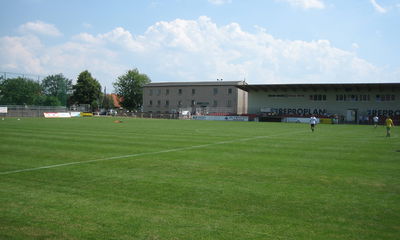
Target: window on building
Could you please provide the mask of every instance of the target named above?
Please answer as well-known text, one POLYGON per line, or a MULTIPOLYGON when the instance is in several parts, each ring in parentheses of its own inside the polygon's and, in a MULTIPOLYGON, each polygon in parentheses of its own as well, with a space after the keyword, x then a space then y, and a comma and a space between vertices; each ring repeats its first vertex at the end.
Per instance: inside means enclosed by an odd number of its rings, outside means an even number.
POLYGON ((232 88, 228 88, 228 94, 232 94, 233 92, 232 88))
POLYGON ((178 106, 182 106, 182 101, 180 99, 178 102, 178 106))
POLYGON ((218 104, 217 100, 213 100, 213 107, 217 107, 218 105, 218 104))
POLYGON ((161 101, 159 99, 157 102, 158 107, 159 106, 161 105, 161 101))
POLYGON ((150 89, 149 91, 149 95, 152 96, 153 94, 153 89, 150 89))
POLYGON ((196 93, 196 89, 192 89, 192 94, 194 95, 196 93))
POLYGON ((216 95, 218 94, 218 88, 213 88, 213 94, 216 95))
POLYGON ((380 96, 380 101, 394 101, 395 99, 395 95, 387 94, 385 95, 378 95, 376 96, 380 96))
POLYGON ((150 107, 151 106, 153 105, 153 101, 151 99, 149 102, 150 107))
POLYGON ((197 101, 193 100, 191 102, 191 106, 195 106, 196 102, 197 101))
POLYGON ((168 106, 169 106, 169 100, 166 100, 165 105, 168 106))
POLYGON ((157 89, 157 96, 161 95, 161 89, 157 89))
POLYGON ((326 101, 327 97, 326 99, 326 95, 318 94, 313 94, 315 95, 310 95, 309 98, 311 101, 326 101))
POLYGON ((232 100, 227 100, 227 107, 231 107, 232 105, 232 100))
POLYGON ((166 95, 169 95, 169 89, 166 89, 166 95))
POLYGON ((339 94, 337 95, 336 96, 336 101, 370 101, 370 95, 367 94, 363 95, 349 95, 343 94, 339 94))
POLYGON ((178 94, 182 94, 183 93, 182 89, 178 89, 178 94))
POLYGON ((367 96, 365 95, 360 95, 360 101, 367 101, 367 96))
POLYGON ((376 101, 395 101, 395 95, 391 94, 385 94, 379 95, 380 94, 376 95, 376 101))

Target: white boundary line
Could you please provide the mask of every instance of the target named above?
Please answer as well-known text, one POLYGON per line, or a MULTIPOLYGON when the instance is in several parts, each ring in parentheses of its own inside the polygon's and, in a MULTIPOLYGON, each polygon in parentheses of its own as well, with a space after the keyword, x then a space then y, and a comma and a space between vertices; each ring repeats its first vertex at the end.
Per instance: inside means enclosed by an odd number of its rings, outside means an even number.
POLYGON ((237 142, 241 142, 254 140, 259 139, 275 137, 284 135, 300 133, 304 133, 305 131, 293 132, 267 136, 258 136, 249 138, 245 138, 232 140, 218 142, 214 143, 198 145, 179 148, 170 149, 153 152, 140 153, 104 158, 96 159, 85 161, 72 162, 60 164, 44 166, 40 167, 23 169, 15 170, 10 171, 0 172, 0 175, 5 175, 23 172, 35 171, 37 170, 54 168, 72 165, 77 165, 81 164, 97 162, 104 161, 119 159, 144 156, 149 155, 155 155, 164 153, 175 152, 194 149, 201 148, 205 148, 211 146, 226 144, 237 142))

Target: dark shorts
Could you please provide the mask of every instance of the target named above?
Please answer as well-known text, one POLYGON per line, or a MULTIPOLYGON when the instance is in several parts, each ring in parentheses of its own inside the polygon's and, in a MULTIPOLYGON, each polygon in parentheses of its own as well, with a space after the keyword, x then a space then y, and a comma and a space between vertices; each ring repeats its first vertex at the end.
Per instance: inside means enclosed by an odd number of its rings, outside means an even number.
POLYGON ((310 124, 312 128, 313 126, 314 128, 315 124, 310 124))

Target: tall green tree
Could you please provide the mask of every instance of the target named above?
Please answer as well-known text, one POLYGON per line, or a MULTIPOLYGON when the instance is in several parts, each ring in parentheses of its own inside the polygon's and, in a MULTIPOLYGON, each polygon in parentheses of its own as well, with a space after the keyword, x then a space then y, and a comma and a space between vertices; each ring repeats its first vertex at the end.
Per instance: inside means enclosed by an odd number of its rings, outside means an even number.
POLYGON ((41 96, 41 87, 39 83, 33 80, 19 77, 18 78, 2 79, 0 81, 0 104, 21 105, 33 105, 37 99, 41 96))
POLYGON ((72 89, 72 80, 65 78, 62 74, 58 74, 56 75, 51 75, 42 80, 41 86, 44 94, 49 97, 54 97, 58 100, 60 104, 66 106, 68 97, 72 89))
POLYGON ((78 77, 77 82, 73 87, 73 93, 72 98, 74 103, 81 104, 89 104, 92 106, 92 110, 93 110, 98 107, 100 98, 101 98, 101 86, 99 82, 94 78, 91 75, 89 71, 85 70, 85 71, 81 72, 78 77))
POLYGON ((111 94, 107 94, 106 89, 105 87, 104 90, 101 103, 101 107, 106 110, 112 109, 114 106, 113 102, 113 98, 112 98, 111 94))
POLYGON ((62 106, 62 105, 58 98, 53 96, 47 96, 42 94, 36 98, 35 97, 34 105, 45 106, 62 106))
POLYGON ((118 77, 117 81, 113 83, 114 88, 117 95, 122 98, 121 106, 129 110, 138 110, 142 107, 143 101, 142 96, 143 98, 143 86, 151 82, 150 78, 145 74, 140 74, 137 68, 129 71, 123 75, 118 77))

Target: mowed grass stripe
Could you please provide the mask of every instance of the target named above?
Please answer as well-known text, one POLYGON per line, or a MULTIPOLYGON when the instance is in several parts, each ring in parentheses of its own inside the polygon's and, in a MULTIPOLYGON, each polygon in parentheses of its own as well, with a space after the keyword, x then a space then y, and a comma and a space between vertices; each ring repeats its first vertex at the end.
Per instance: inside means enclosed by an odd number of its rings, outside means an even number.
MULTIPOLYGON (((25 172, 53 168, 82 164, 113 160, 144 156, 149 155, 155 155, 173 152, 183 151, 187 151, 199 148, 203 148, 212 147, 216 145, 227 144, 238 142, 242 142, 255 140, 265 138, 271 138, 276 136, 270 135, 272 136, 259 136, 247 138, 243 138, 224 141, 204 144, 200 145, 195 145, 178 148, 167 149, 150 152, 137 153, 124 155, 116 156, 101 158, 88 160, 75 162, 68 162, 59 164, 43 166, 31 168, 13 170, 9 171, 0 172, 0 175, 4 175, 8 174, 25 172)), ((280 132, 279 136, 288 134, 293 135, 297 133, 291 132, 281 133, 280 132)), ((93 144, 97 145, 104 141, 96 140, 93 144)), ((31 148, 34 147, 34 144, 29 144, 29 140, 27 142, 31 148)), ((85 148, 87 149, 91 145, 86 144, 85 148)), ((38 143, 36 138, 33 142, 38 143)), ((304 131, 300 131, 299 133, 304 133, 304 131)), ((134 145, 137 146, 137 143, 134 145)), ((52 144, 49 145, 52 146, 52 144)))
MULTIPOLYGON (((116 156, 107 146, 134 146, 130 135, 150 136, 140 140, 144 145, 142 149, 151 152, 155 149, 175 149, 207 143, 231 141, 229 143, 160 154, 138 156, 127 161, 101 161, 94 164, 83 164, 17 174, 2 175, 0 185, 0 238, 5 239, 347 239, 396 239, 398 235, 400 181, 399 183, 398 138, 386 139, 384 128, 374 130, 372 126, 346 126, 318 125, 315 133, 311 133, 307 124, 244 123, 127 119, 121 124, 114 124, 111 119, 94 119, 44 121, 40 119, 26 119, 11 121, 0 126, 5 132, 34 131, 50 133, 69 133, 69 129, 74 129, 74 133, 82 131, 79 151, 69 150, 78 159, 85 159, 106 149, 116 156), (102 136, 101 132, 108 136, 114 135, 129 142, 122 144, 96 140, 102 136), (242 141, 233 140, 270 135, 274 137, 242 141), (170 140, 158 136, 172 135, 170 140), (90 147, 84 148, 86 140, 90 147)), ((15 164, 21 161, 25 164, 43 166, 49 159, 40 159, 41 151, 57 152, 57 148, 50 144, 47 148, 43 138, 39 145, 30 149, 40 148, 29 160, 13 152, 1 147, 0 169, 5 170, 4 159, 13 159, 6 168, 19 168, 15 164)), ((52 139, 50 135, 48 143, 56 142, 60 146, 72 139, 52 139)), ((24 149, 24 138, 22 138, 14 150, 24 149)), ((399 133, 396 127, 393 132, 394 137, 399 133)), ((2 135, 1 142, 7 142, 7 138, 2 135)), ((62 149, 60 155, 67 153, 67 149, 62 149)), ((130 148, 121 147, 122 152, 130 148)))

